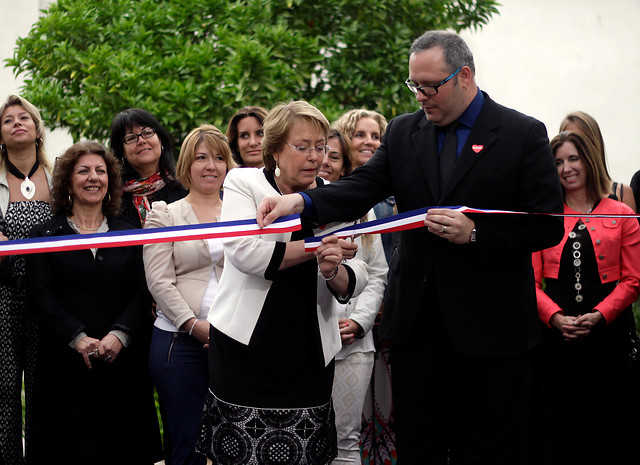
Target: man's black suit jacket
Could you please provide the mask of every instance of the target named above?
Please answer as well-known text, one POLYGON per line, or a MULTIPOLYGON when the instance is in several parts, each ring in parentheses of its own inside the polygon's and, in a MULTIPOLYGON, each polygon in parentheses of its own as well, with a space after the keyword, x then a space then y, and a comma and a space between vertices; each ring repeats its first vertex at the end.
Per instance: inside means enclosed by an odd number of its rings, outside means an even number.
MULTIPOLYGON (((380 335, 395 344, 402 344, 411 332, 419 312, 427 311, 427 306, 436 299, 446 331, 455 348, 464 355, 502 358, 521 354, 534 347, 540 339, 531 253, 557 244, 563 236, 562 219, 543 215, 470 214, 476 225, 478 242, 458 246, 421 228, 402 232, 399 245, 390 263, 391 270, 380 335)), ((397 117, 390 121, 380 147, 369 161, 350 176, 320 189, 307 191, 313 202, 315 220, 322 224, 332 221, 358 218, 380 201, 394 194, 400 212, 431 206, 463 206, 534 213, 563 213, 563 200, 559 179, 544 125, 537 120, 497 104, 485 94, 486 100, 466 143, 449 181, 441 193, 439 178, 437 132, 422 110, 397 117)))

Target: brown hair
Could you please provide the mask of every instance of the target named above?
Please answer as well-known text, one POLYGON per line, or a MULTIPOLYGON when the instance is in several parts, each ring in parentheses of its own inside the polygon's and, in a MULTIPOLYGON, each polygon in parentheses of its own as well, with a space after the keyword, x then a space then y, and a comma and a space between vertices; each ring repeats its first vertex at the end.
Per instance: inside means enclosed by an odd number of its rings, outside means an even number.
POLYGON ((606 164, 605 143, 600 128, 596 120, 588 114, 582 111, 575 111, 566 115, 560 125, 559 132, 567 131, 570 124, 576 125, 579 129, 590 141, 594 146, 598 154, 602 159, 607 176, 610 176, 606 164))
POLYGON ((610 192, 611 179, 605 169, 604 162, 597 149, 591 141, 585 134, 576 131, 572 132, 564 131, 559 134, 551 140, 550 145, 554 156, 559 148, 564 144, 568 142, 572 143, 576 148, 580 156, 584 159, 587 170, 587 190, 590 196, 599 199, 607 197, 610 192))
POLYGON ((212 152, 218 152, 222 155, 227 166, 227 170, 236 167, 227 139, 215 125, 204 124, 190 132, 183 141, 176 167, 176 176, 178 181, 188 190, 191 186, 190 169, 195 157, 197 146, 202 142, 206 143, 209 148, 212 152))
POLYGON ((331 139, 337 139, 339 143, 342 154, 343 160, 343 169, 346 176, 351 173, 353 169, 353 163, 350 144, 349 142, 340 131, 334 128, 331 128, 328 135, 327 140, 328 141, 331 139))
POLYGON ((265 108, 258 106, 245 106, 237 111, 231 118, 228 124, 226 135, 234 160, 238 166, 244 166, 244 163, 240 155, 238 148, 238 122, 247 117, 253 117, 257 119, 262 126, 268 112, 265 108))
POLYGON ((104 215, 110 215, 114 216, 118 214, 122 197, 122 183, 120 175, 120 164, 113 154, 107 150, 99 143, 91 141, 75 143, 60 157, 56 159, 53 174, 53 186, 51 192, 51 205, 54 213, 64 213, 69 217, 72 213, 72 204, 69 192, 71 185, 71 176, 79 158, 86 154, 94 154, 102 157, 106 164, 108 179, 108 188, 102 208, 104 215))

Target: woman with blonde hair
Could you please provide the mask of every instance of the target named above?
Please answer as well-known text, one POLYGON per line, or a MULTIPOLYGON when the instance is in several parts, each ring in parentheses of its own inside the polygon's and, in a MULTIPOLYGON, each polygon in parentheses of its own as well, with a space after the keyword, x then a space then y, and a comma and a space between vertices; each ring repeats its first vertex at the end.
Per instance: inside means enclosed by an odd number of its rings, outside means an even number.
POLYGON ((351 158, 353 161, 353 169, 363 165, 373 154, 380 144, 382 136, 386 130, 387 122, 383 115, 374 111, 363 109, 353 109, 342 115, 333 125, 338 131, 346 137, 350 144, 351 148, 351 158))
MULTIPOLYGON (((47 221, 51 217, 50 198, 51 169, 45 151, 45 134, 43 121, 37 108, 26 99, 17 95, 10 95, 0 108, 0 221, 0 238, 13 240, 27 238, 33 225, 47 221)), ((4 257, 0 263, 0 359, 2 363, 0 370, 0 409, 3 419, 0 423, 0 464, 23 464, 22 423, 22 405, 21 394, 24 374, 25 402, 25 440, 29 440, 37 340, 37 328, 32 314, 28 311, 26 301, 24 255, 4 257)))
MULTIPOLYGON (((165 411, 165 430, 169 433, 171 454, 170 461, 173 465, 204 464, 206 459, 194 451, 208 383, 207 346, 209 339, 209 324, 206 320, 212 300, 216 293, 223 264, 222 242, 220 238, 145 245, 143 254, 148 287, 157 305, 157 318, 154 324, 149 361, 154 384, 165 411)), ((222 206, 222 186, 228 170, 235 166, 226 137, 214 125, 202 125, 189 133, 183 142, 176 168, 177 179, 189 192, 186 197, 170 204, 155 201, 144 228, 152 228, 218 222, 222 206)))

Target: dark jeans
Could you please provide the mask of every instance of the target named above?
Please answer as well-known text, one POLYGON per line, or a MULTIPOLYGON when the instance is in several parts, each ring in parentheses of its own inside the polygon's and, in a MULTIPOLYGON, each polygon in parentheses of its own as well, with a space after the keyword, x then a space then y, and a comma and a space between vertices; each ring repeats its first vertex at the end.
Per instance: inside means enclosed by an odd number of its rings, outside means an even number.
POLYGON ((207 462, 205 457, 195 452, 195 444, 198 438, 201 416, 208 386, 207 352, 197 340, 185 333, 176 333, 164 331, 154 327, 149 358, 151 375, 166 416, 165 435, 168 431, 170 439, 171 465, 203 465, 207 462))

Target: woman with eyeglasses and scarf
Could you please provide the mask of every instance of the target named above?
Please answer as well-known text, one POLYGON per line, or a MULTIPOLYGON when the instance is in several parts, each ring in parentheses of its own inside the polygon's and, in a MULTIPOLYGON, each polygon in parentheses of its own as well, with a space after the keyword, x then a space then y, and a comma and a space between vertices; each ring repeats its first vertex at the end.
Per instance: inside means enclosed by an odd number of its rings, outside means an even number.
POLYGON ((116 115, 112 122, 110 146, 115 156, 122 162, 123 196, 120 218, 138 228, 143 227, 154 200, 170 203, 186 196, 187 192, 181 184, 176 181, 172 139, 167 131, 153 115, 142 109, 128 109, 116 115))

